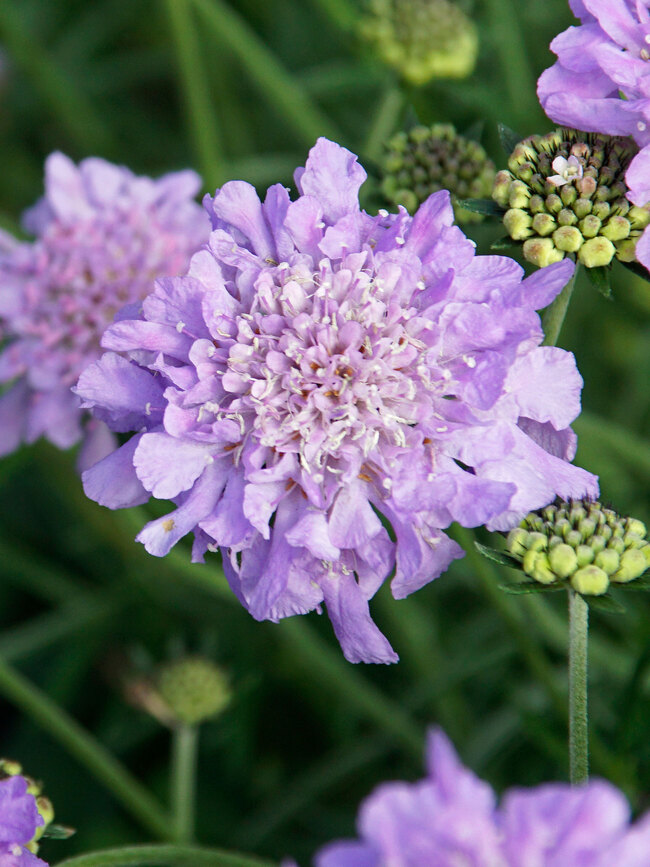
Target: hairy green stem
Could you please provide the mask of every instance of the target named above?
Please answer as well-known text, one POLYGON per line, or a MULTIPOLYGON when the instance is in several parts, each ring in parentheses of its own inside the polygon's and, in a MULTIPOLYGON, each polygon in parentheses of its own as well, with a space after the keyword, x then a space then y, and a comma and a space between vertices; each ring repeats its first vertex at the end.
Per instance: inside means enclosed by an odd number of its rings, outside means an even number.
POLYGON ((588 752, 587 664, 588 656, 588 605, 580 594, 570 589, 569 594, 569 738, 570 780, 573 785, 584 784, 588 779, 589 765, 588 752))
POLYGON ((56 867, 274 867, 274 862, 252 856, 229 852, 225 850, 199 847, 175 845, 140 845, 102 850, 70 858, 57 863, 56 867))
POLYGON ((174 840, 179 843, 190 843, 194 838, 197 764, 198 755, 199 727, 180 723, 173 731, 172 738, 172 764, 171 768, 172 796, 172 807, 174 822, 174 840))
POLYGON ((114 756, 97 740, 45 694, 25 678, 4 660, 0 659, 0 695, 12 703, 46 731, 94 775, 139 822, 157 837, 164 840, 169 839, 171 831, 169 819, 162 807, 146 788, 142 786, 114 756))
POLYGON ((572 277, 560 293, 547 308, 542 317, 542 324, 545 335, 543 345, 548 346, 555 346, 559 337, 573 292, 580 264, 576 263, 572 277))

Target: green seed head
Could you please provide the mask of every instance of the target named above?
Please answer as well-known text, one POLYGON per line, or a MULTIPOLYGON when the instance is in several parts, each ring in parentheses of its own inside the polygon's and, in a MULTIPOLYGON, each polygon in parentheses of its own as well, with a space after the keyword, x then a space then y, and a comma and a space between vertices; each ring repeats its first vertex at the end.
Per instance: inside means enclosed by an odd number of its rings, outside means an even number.
POLYGON ((419 86, 435 78, 465 78, 473 71, 478 52, 478 29, 457 4, 448 0, 369 0, 368 14, 360 22, 360 33, 373 47, 382 61, 396 69, 408 83, 419 86))
POLYGON ((561 259, 566 254, 576 254, 582 264, 589 268, 607 265, 616 257, 624 261, 634 261, 636 244, 645 227, 650 224, 650 203, 644 207, 632 206, 626 197, 625 173, 638 148, 630 138, 609 136, 564 128, 560 128, 544 136, 532 136, 517 144, 508 161, 508 171, 501 171, 496 175, 492 196, 499 204, 510 209, 504 217, 504 226, 514 240, 524 241, 523 254, 527 260, 540 267, 561 259), (513 209, 534 216, 532 223, 526 223, 521 216, 508 216, 513 209))
POLYGON ((166 664, 159 672, 157 687, 159 695, 168 707, 171 714, 178 722, 190 725, 196 725, 222 712, 230 701, 231 695, 227 681, 221 669, 208 660, 201 657, 188 657, 166 664))
POLYGON ((624 583, 635 580, 650 567, 650 544, 646 538, 646 528, 644 523, 634 518, 623 518, 596 501, 582 500, 569 503, 559 501, 537 512, 530 512, 519 526, 509 532, 506 543, 509 553, 520 562, 523 570, 532 580, 547 584, 568 579, 575 590, 586 595, 599 595, 606 592, 610 581, 624 583))
POLYGON ((489 196, 495 176, 494 164, 490 161, 484 149, 477 143, 458 134, 451 124, 437 124, 430 127, 417 126, 406 132, 400 132, 388 142, 382 164, 382 192, 392 205, 403 205, 411 214, 433 193, 446 188, 451 192, 457 222, 471 222, 483 219, 482 215, 473 213, 459 206, 456 200, 468 198, 485 198, 489 196))

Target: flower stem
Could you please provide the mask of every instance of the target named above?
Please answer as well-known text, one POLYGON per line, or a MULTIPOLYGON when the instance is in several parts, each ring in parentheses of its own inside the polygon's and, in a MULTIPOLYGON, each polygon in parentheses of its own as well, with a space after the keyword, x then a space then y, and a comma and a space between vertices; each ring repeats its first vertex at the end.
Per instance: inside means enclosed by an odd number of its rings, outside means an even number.
POLYGON ((67 859, 58 863, 57 867, 195 867, 259 867, 274 867, 273 862, 266 860, 218 849, 212 849, 189 846, 167 845, 138 845, 97 851, 67 859))
POLYGON ((547 308, 542 317, 542 324, 545 335, 543 345, 548 346, 555 346, 559 337, 569 304, 571 299, 579 268, 579 263, 576 263, 575 269, 571 278, 559 294, 547 308))
POLYGON ((196 789, 196 779, 199 733, 199 726, 180 724, 173 730, 172 741, 172 765, 171 769, 172 791, 172 807, 174 819, 174 840, 179 843, 188 843, 192 841, 194 836, 196 789))
POLYGON ((588 626, 588 606, 582 596, 573 590, 569 590, 569 734, 570 780, 573 785, 585 783, 588 779, 588 725, 587 692, 588 626))
POLYGON ((0 658, 0 695, 10 701, 44 729, 91 772, 120 802, 126 810, 155 836, 164 840, 170 837, 170 824, 166 813, 156 800, 105 747, 40 690, 23 677, 5 661, 0 658))

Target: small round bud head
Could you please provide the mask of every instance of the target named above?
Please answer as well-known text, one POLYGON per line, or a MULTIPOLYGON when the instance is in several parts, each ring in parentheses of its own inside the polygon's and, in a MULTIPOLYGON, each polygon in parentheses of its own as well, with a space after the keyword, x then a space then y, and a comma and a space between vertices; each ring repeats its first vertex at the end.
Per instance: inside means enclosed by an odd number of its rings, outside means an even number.
POLYGON ((556 248, 551 238, 530 238, 524 242, 523 249, 523 253, 526 260, 541 268, 554 263, 560 261, 564 258, 564 252, 556 248))
POLYGON ((612 528, 608 524, 604 524, 604 525, 600 527, 598 532, 600 536, 604 538, 607 543, 612 537, 612 528))
POLYGON ((556 545, 548 554, 548 559, 551 569, 559 579, 565 579, 575 572, 578 567, 578 561, 576 551, 569 545, 565 543, 556 545))
POLYGON ((538 214, 544 213, 547 211, 545 199, 541 196, 537 194, 530 197, 528 208, 532 214, 538 214))
MULTIPOLYGON (((419 125, 390 139, 386 146, 386 154, 382 160, 382 192, 392 205, 402 205, 412 214, 433 193, 447 188, 452 195, 452 202, 457 222, 478 222, 484 217, 459 206, 458 201, 467 198, 485 198, 489 196, 493 186, 495 169, 481 145, 460 135, 451 124, 435 124, 431 126, 419 125)), ((503 206, 507 206, 511 179, 506 174, 503 206)))
POLYGON ((642 550, 638 549, 628 549, 621 554, 620 561, 620 568, 611 576, 612 580, 621 583, 626 583, 634 580, 638 578, 645 572, 648 567, 648 562, 642 550))
POLYGON ((561 188, 560 196, 564 205, 569 206, 575 203, 578 198, 578 193, 574 186, 567 185, 561 188))
POLYGON ((553 216, 547 213, 538 213, 533 217, 532 226, 533 230, 541 237, 545 237, 553 233, 557 227, 557 223, 553 216))
POLYGON ((582 244, 584 239, 579 230, 573 226, 562 226, 553 233, 553 241, 558 250, 565 252, 577 252, 582 244))
POLYGON ((188 657, 167 664, 161 669, 158 678, 158 692, 174 717, 182 724, 195 725, 221 713, 230 701, 231 695, 229 685, 221 669, 208 660, 201 657, 188 657))
POLYGON ((563 207, 562 201, 559 195, 553 193, 548 195, 545 200, 546 206, 549 212, 553 214, 559 214, 563 207))
POLYGON ((527 550, 523 558, 522 564, 524 572, 529 575, 532 575, 534 571, 538 555, 540 552, 533 550, 527 550))
POLYGON ((560 537, 555 535, 549 536, 549 543, 548 547, 549 551, 554 547, 560 544, 564 544, 564 540, 560 537))
POLYGON ((609 579, 606 573, 594 564, 579 568, 571 577, 570 581, 574 590, 583 595, 602 595, 607 591, 609 584, 609 579))
POLYGON ((578 546, 576 549, 576 555, 579 568, 580 567, 588 565, 594 561, 596 554, 594 548, 589 545, 583 545, 578 546))
POLYGON ((611 262, 616 253, 616 249, 610 240, 603 237, 592 237, 583 244, 578 253, 579 261, 588 268, 605 266, 611 262))
POLYGON ((608 543, 608 548, 612 550, 617 551, 620 555, 624 552, 626 547, 623 538, 615 535, 613 535, 608 543))
POLYGON ((579 221, 579 229, 584 239, 594 238, 598 235, 602 224, 600 219, 592 214, 590 214, 579 221))
POLYGON ((605 571, 608 576, 612 576, 618 569, 620 564, 620 557, 617 552, 608 548, 600 552, 595 557, 594 564, 605 571))
POLYGON ((583 540, 586 540, 592 537, 596 531, 597 526, 597 522, 592 516, 581 518, 577 523, 577 527, 583 540))
POLYGON ((549 557, 545 554, 541 552, 537 552, 534 562, 533 568, 530 574, 533 579, 538 582, 544 584, 549 584, 553 583, 557 580, 557 576, 552 569, 549 562, 549 557))
POLYGON ((387 64, 395 68, 408 83, 420 86, 435 78, 463 78, 472 73, 478 54, 478 35, 476 27, 458 5, 447 0, 370 0, 368 13, 360 23, 360 34, 374 46, 380 58, 387 64))
POLYGON ((588 540, 588 544, 591 549, 596 553, 605 549, 608 539, 603 535, 598 535, 594 536, 588 540))
POLYGON ((587 517, 587 512, 585 508, 581 505, 576 505, 571 508, 568 515, 568 518, 573 525, 579 524, 582 521, 587 517))
POLYGON ((9 759, 2 758, 0 761, 0 779, 8 777, 21 775, 22 771, 22 766, 19 762, 9 759))
POLYGON ((523 240, 530 237, 533 233, 532 226, 532 216, 522 209, 512 208, 505 213, 503 220, 505 227, 512 238, 516 240, 523 240))
MULTIPOLYGON (((601 223, 607 219, 610 214, 611 210, 610 206, 608 202, 597 202, 593 204, 591 212, 594 216, 601 220, 601 223)), ((622 203, 617 206, 617 210, 620 211, 622 207, 626 207, 628 203, 622 203)))
POLYGON ((631 225, 627 218, 620 216, 612 216, 602 230, 601 234, 611 241, 618 241, 623 240, 630 235, 631 225))
POLYGON ((507 545, 507 549, 511 555, 521 559, 525 554, 528 548, 528 539, 529 535, 528 531, 521 527, 517 527, 509 532, 506 543, 507 545))
POLYGON ((642 230, 650 224, 650 205, 646 205, 642 207, 636 206, 632 206, 627 213, 627 217, 631 222, 634 228, 642 230))

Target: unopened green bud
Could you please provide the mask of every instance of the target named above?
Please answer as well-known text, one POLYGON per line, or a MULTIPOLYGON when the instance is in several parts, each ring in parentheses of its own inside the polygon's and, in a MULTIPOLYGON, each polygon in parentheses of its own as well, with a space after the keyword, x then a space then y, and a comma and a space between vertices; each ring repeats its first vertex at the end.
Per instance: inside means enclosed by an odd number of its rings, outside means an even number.
POLYGON ((564 253, 556 248, 551 238, 530 238, 524 242, 523 249, 524 257, 530 262, 541 268, 562 260, 564 257, 564 253))
POLYGON ((161 669, 158 680, 158 692, 174 717, 183 724, 195 725, 222 712, 230 701, 231 695, 227 681, 221 669, 208 660, 201 657, 188 657, 168 664, 161 669))
MULTIPOLYGON (((600 552, 606 547, 607 543, 609 537, 605 538, 604 534, 594 535, 588 542, 590 548, 596 553, 600 552)), ((611 531, 608 527, 609 533, 611 537, 611 531)), ((602 529, 600 532, 602 533, 602 529)))
POLYGON ((532 216, 522 209, 512 208, 505 213, 503 220, 505 227, 512 238, 516 240, 523 240, 530 237, 533 233, 532 226, 532 216))
POLYGON ((623 262, 632 262, 636 261, 636 247, 637 239, 628 238, 615 244, 618 259, 623 262))
POLYGON ((583 540, 582 533, 578 530, 571 529, 565 536, 566 543, 574 548, 576 548, 580 545, 583 540))
POLYGON ((633 518, 628 518, 626 522, 626 532, 637 536, 643 539, 646 535, 647 531, 646 525, 640 520, 633 518))
POLYGON ((0 779, 12 776, 22 775, 22 767, 20 763, 10 759, 0 758, 0 779))
POLYGON ((578 223, 578 219, 576 215, 572 209, 563 208, 557 216, 557 222, 562 226, 573 226, 578 223))
POLYGON ((624 551, 621 555, 620 560, 620 567, 612 576, 612 580, 621 583, 626 583, 634 580, 642 575, 648 567, 648 562, 642 550, 633 548, 624 551))
POLYGON ((631 230, 631 226, 629 220, 621 216, 612 216, 602 230, 601 234, 611 241, 618 241, 623 240, 629 236, 631 230))
POLYGON ((546 554, 537 551, 531 575, 535 581, 544 584, 550 584, 556 581, 557 577, 550 565, 549 558, 546 554))
POLYGON ((579 569, 572 575, 570 580, 573 588, 579 593, 583 595, 602 595, 607 591, 609 584, 609 579, 606 573, 597 566, 592 564, 579 569))
POLYGON ((561 188, 560 196, 564 205, 569 206, 575 203, 578 197, 578 193, 574 186, 568 185, 561 188))
POLYGON ((531 198, 531 193, 526 184, 521 181, 513 181, 510 186, 508 201, 510 208, 514 208, 519 209, 528 207, 530 196, 531 198))
POLYGON ((605 571, 608 576, 612 576, 618 569, 620 564, 620 557, 617 552, 608 548, 600 552, 595 557, 594 564, 605 571))
POLYGON ((579 568, 580 567, 588 565, 594 561, 595 555, 594 549, 589 545, 579 545, 576 549, 576 555, 579 568))
POLYGON ((581 233, 585 239, 597 237, 602 224, 600 219, 591 213, 579 222, 579 226, 581 233))
POLYGON ((529 532, 519 526, 510 531, 507 537, 507 549, 512 555, 519 558, 523 558, 528 548, 528 540, 529 532))
POLYGON ((645 228, 650 224, 650 205, 646 205, 642 207, 636 206, 632 206, 629 210, 627 214, 628 219, 633 223, 635 229, 643 230, 645 228))
POLYGON ((557 227, 557 223, 553 216, 547 213, 538 213, 533 217, 532 226, 533 230, 541 237, 545 237, 553 233, 557 227))
POLYGON ((592 204, 590 200, 584 198, 580 198, 575 201, 573 206, 573 210, 577 217, 581 219, 592 213, 592 204))
POLYGON ((573 226, 562 226, 553 233, 553 242, 558 249, 565 252, 577 252, 580 248, 583 242, 583 237, 579 230, 573 226))
POLYGON ((512 182, 512 178, 509 172, 505 171, 501 171, 496 174, 492 191, 492 197, 500 206, 505 208, 509 207, 509 194, 510 186, 512 182))
POLYGON ((557 545, 549 552, 548 559, 550 567, 557 577, 561 579, 569 577, 578 568, 578 561, 576 551, 569 545, 565 543, 557 545))
POLYGON ((616 252, 616 249, 610 240, 603 237, 595 237, 588 240, 583 244, 578 253, 579 261, 588 268, 605 266, 610 263, 616 252))

